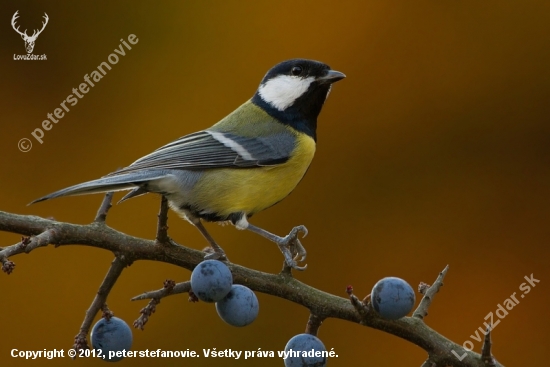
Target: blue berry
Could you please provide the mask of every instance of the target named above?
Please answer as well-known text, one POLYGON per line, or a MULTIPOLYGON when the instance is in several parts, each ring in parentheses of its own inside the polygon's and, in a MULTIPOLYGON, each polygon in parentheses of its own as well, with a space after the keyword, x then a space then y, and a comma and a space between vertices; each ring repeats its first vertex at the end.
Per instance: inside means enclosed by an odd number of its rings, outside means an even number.
POLYGON ((133 339, 131 329, 122 319, 112 316, 108 322, 105 318, 100 319, 94 326, 91 333, 91 342, 94 349, 102 349, 102 356, 105 361, 116 362, 121 360, 125 357, 119 356, 113 356, 109 359, 109 352, 128 351, 131 349, 133 339))
POLYGON ((326 356, 317 356, 310 351, 319 352, 326 352, 326 349, 320 339, 310 334, 298 334, 290 339, 285 347, 285 354, 286 358, 284 360, 285 367, 322 367, 326 366, 327 360, 326 356), (308 353, 305 355, 302 353, 304 352, 308 353))
POLYGON ((253 291, 246 287, 241 285, 233 285, 229 293, 220 301, 216 302, 216 307, 219 317, 230 325, 240 327, 248 325, 255 320, 259 312, 259 305, 258 300, 253 291))
POLYGON ((216 302, 224 298, 228 294, 231 289, 232 283, 232 275, 228 267, 220 261, 216 260, 205 260, 197 265, 193 271, 191 277, 191 287, 194 294, 201 300, 205 302, 216 302))
POLYGON ((404 317, 411 311, 415 303, 415 294, 412 288, 405 280, 395 277, 386 277, 377 282, 373 288, 371 294, 371 301, 374 308, 383 318, 394 320, 404 317))

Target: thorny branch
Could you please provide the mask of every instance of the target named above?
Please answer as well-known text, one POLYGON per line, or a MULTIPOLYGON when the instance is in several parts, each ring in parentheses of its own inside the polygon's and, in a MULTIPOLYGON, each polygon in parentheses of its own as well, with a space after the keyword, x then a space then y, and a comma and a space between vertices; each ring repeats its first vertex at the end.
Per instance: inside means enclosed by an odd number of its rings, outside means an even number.
MULTIPOLYGON (((97 312, 102 308, 104 317, 112 316, 105 304, 108 294, 124 268, 136 260, 153 260, 172 264, 191 270, 204 259, 204 253, 178 244, 169 238, 167 232, 167 204, 162 200, 159 216, 156 241, 133 237, 115 230, 104 224, 113 197, 107 194, 98 212, 95 221, 87 225, 65 223, 34 216, 24 216, 0 211, 0 230, 23 235, 20 243, 0 249, 0 261, 3 271, 10 274, 16 266, 9 258, 22 253, 28 253, 37 248, 53 244, 57 247, 68 245, 84 245, 99 248, 113 252, 115 257, 86 315, 79 333, 75 338, 75 348, 87 348, 86 335, 97 312)), ((349 285, 347 292, 350 299, 339 297, 314 288, 293 278, 290 271, 283 271, 278 274, 269 274, 227 262, 233 276, 234 283, 244 285, 255 291, 273 295, 301 305, 311 310, 306 331, 315 334, 324 320, 328 318, 338 318, 380 330, 402 338, 424 349, 429 354, 422 366, 437 367, 503 367, 490 354, 490 332, 486 337, 482 355, 467 350, 436 332, 424 323, 424 319, 435 294, 439 291, 448 266, 440 273, 432 287, 420 284, 424 296, 412 317, 405 317, 398 320, 385 320, 372 311, 368 295, 361 301, 353 293, 353 288, 349 285), (451 350, 468 355, 460 361, 451 350)), ((151 299, 150 303, 141 310, 141 315, 134 323, 134 327, 143 327, 163 297, 180 293, 189 292, 191 302, 194 298, 189 282, 176 283, 167 280, 163 288, 136 296, 133 300, 151 299)))
POLYGON ((425 283, 421 283, 419 287, 419 291, 424 295, 419 305, 415 311, 412 316, 420 319, 424 319, 428 314, 428 310, 435 295, 443 285, 443 280, 449 268, 448 264, 437 278, 435 282, 432 286, 429 286, 425 283))

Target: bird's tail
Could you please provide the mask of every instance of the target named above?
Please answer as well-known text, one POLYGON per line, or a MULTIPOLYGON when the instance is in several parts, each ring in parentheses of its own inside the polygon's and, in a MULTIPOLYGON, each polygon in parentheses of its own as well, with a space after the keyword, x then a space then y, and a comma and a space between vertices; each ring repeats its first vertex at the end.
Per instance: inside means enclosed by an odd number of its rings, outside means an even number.
POLYGON ((55 198, 66 196, 87 195, 85 194, 101 193, 113 191, 119 191, 133 189, 137 187, 141 184, 148 181, 165 177, 167 174, 161 171, 141 171, 139 172, 135 172, 117 175, 116 174, 98 179, 79 184, 60 190, 37 199, 28 204, 29 205, 39 202, 55 198))

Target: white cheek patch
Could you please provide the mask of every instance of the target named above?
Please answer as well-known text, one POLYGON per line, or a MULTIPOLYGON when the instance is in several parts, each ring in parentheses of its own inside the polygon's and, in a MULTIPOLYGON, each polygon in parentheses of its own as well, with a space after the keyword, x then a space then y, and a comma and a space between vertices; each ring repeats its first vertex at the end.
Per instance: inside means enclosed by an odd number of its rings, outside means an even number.
POLYGON ((332 88, 332 84, 330 84, 328 91, 326 95, 325 100, 325 102, 328 97, 330 93, 332 88))
POLYGON ((284 75, 280 75, 269 80, 260 86, 258 92, 261 98, 279 111, 283 111, 290 106, 301 96, 307 91, 310 85, 315 79, 314 77, 303 78, 296 76, 284 75))

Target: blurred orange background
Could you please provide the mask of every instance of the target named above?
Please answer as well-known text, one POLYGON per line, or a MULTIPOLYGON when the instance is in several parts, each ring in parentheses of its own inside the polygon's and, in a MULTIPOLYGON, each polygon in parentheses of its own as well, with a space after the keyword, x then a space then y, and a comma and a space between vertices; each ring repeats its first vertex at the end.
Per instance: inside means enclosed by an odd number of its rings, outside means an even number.
MULTIPOLYGON (((317 154, 308 173, 293 194, 278 205, 254 217, 251 222, 283 236, 297 224, 306 224, 311 234, 303 241, 308 253, 308 270, 295 276, 307 284, 343 297, 349 283, 362 298, 382 276, 399 276, 415 287, 422 281, 431 283, 447 263, 451 268, 426 320, 434 329, 461 345, 483 324, 485 316, 517 290, 527 274, 541 281, 506 317, 493 332, 494 354, 504 365, 539 365, 547 361, 550 227, 550 3, 546 1, 501 2, 379 1, 176 2, 117 1, 44 2, 11 0, 0 3, 0 76, 1 142, 0 210, 84 224, 92 221, 103 196, 98 195, 64 198, 27 207, 28 202, 52 191, 102 176, 181 136, 210 126, 252 96, 266 70, 282 60, 299 57, 321 60, 348 77, 335 86, 319 118, 317 154), (140 39, 100 81, 38 142, 30 135, 63 100, 132 33, 140 39), (13 54, 25 54, 24 44, 9 23, 18 9, 20 30, 38 28, 45 11, 51 20, 36 42, 34 54, 47 54, 47 61, 14 61, 13 54), (17 142, 28 137, 35 144, 27 154, 18 150, 17 142)), ((69 349, 114 254, 83 246, 49 247, 11 258, 18 265, 12 275, 0 274, 0 359, 7 365, 92 365, 104 363, 90 359, 24 360, 10 357, 10 350, 69 349)), ((242 350, 282 350, 291 336, 304 331, 308 315, 306 308, 259 293, 260 311, 257 321, 245 328, 232 328, 219 319, 212 304, 189 304, 185 295, 164 298, 143 332, 135 329, 133 349, 196 350, 207 348, 242 350)), ((340 356, 329 361, 329 366, 418 366, 427 358, 424 350, 391 335, 331 318, 324 323, 318 336, 340 356)), ((111 310, 131 324, 146 303, 129 301, 136 294, 160 288, 164 279, 188 280, 190 271, 162 263, 136 262, 124 272, 107 300, 111 310)), ((206 226, 227 252, 232 262, 267 272, 278 273, 283 259, 275 245, 251 233, 211 224, 206 226)), ((134 236, 154 239, 159 198, 149 194, 112 208, 107 225, 134 236)), ((119 365, 214 366, 283 366, 281 359, 133 359, 122 360, 119 365)), ((170 213, 170 235, 180 243, 200 250, 206 243, 196 229, 170 213)), ((0 247, 15 244, 21 236, 0 232, 0 247)), ((482 343, 474 342, 477 353, 482 343)))

